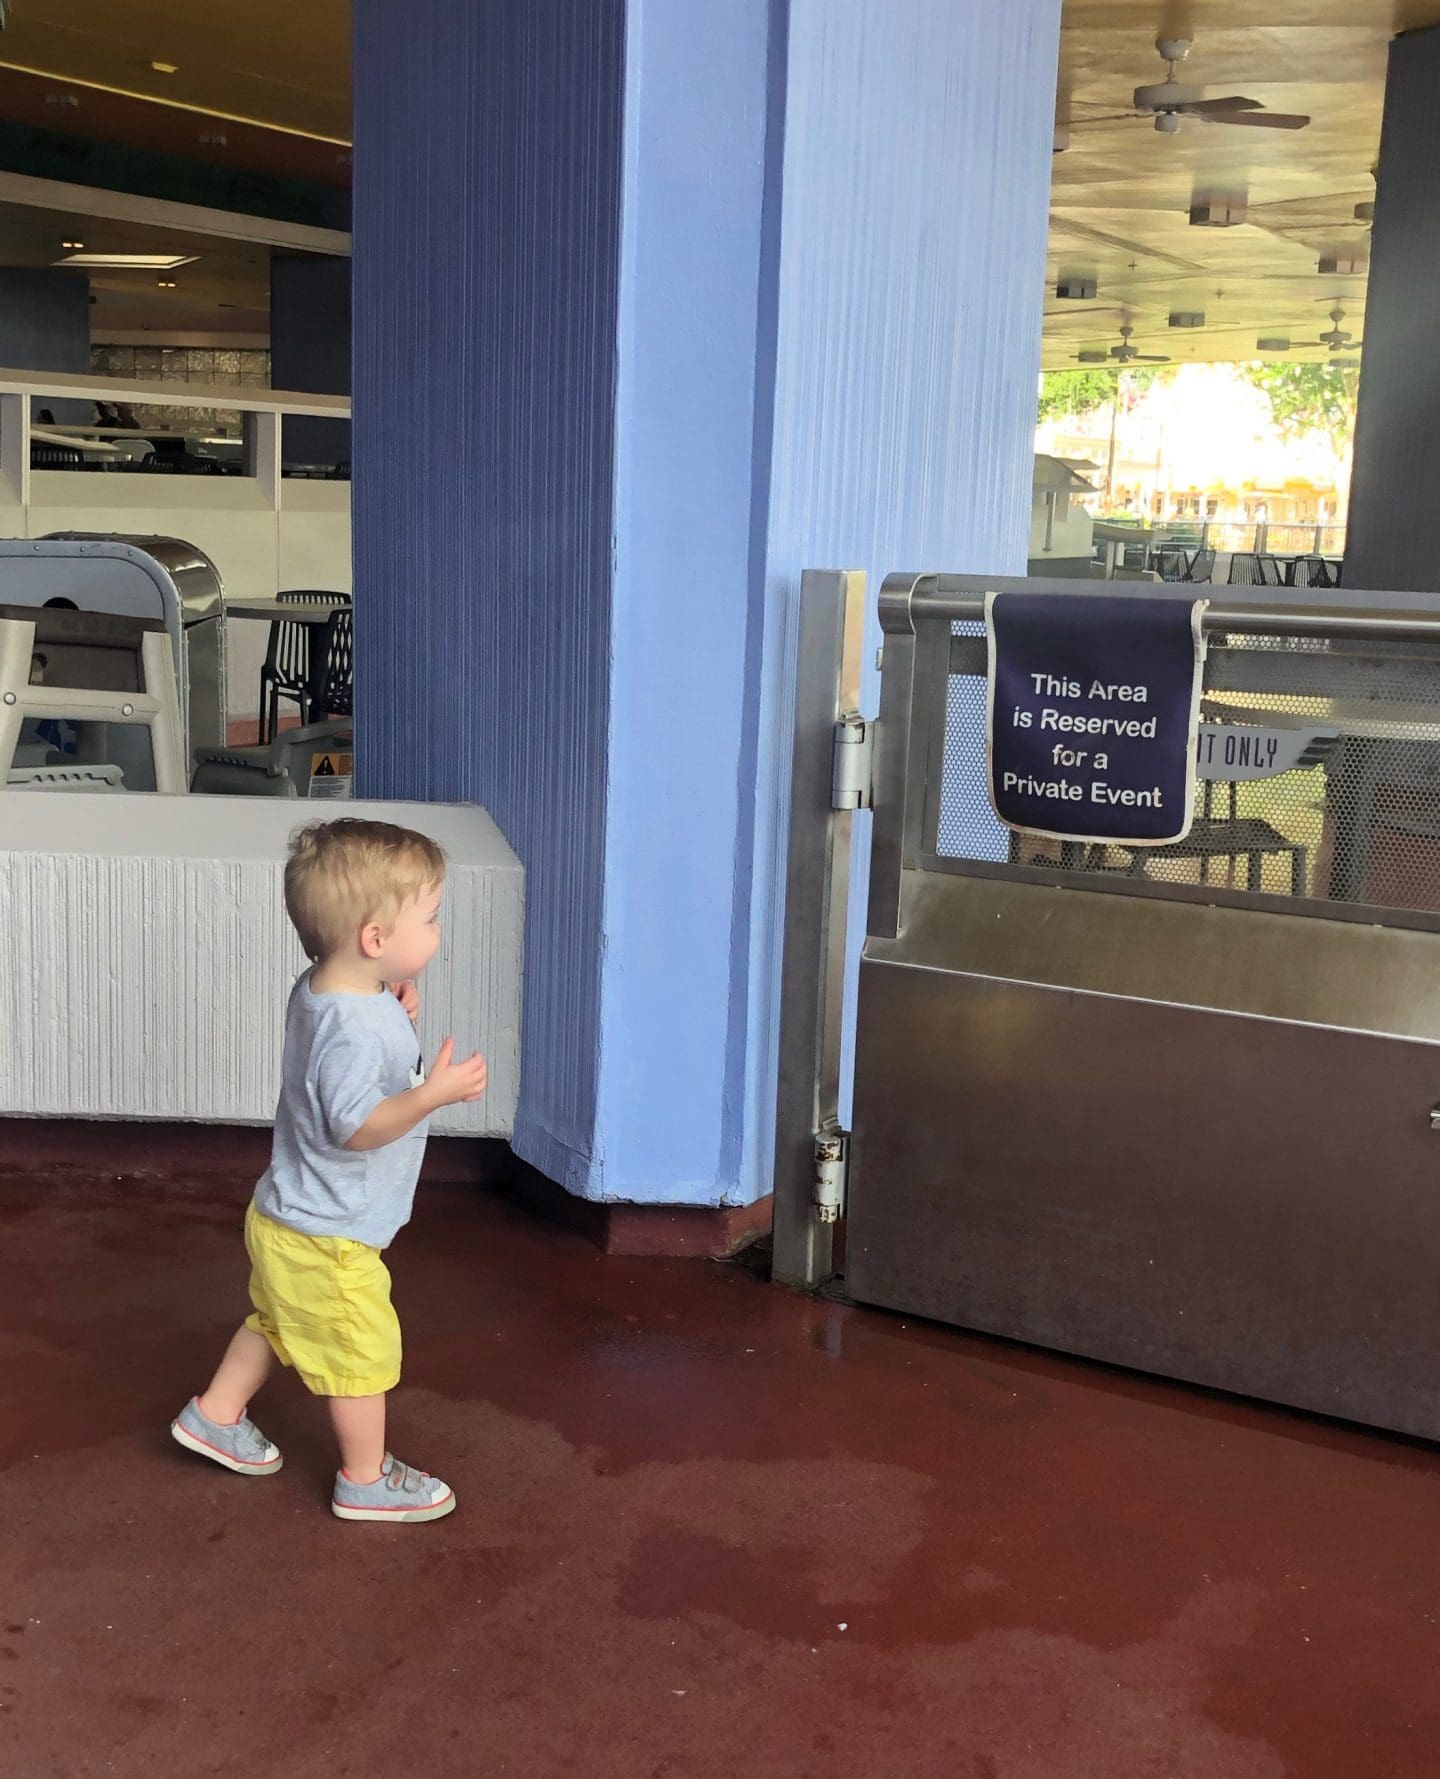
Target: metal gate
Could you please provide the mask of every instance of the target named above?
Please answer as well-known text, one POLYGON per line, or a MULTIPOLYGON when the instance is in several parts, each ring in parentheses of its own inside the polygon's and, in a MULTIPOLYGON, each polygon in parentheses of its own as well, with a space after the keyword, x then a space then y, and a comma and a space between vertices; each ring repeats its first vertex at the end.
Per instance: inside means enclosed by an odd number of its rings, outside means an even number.
POLYGON ((1071 1353, 1432 1438, 1440 1437, 1440 598, 1229 588, 1211 609, 1202 720, 1222 755, 1258 729, 1305 732, 1286 770, 1255 779, 1204 777, 1189 841, 1149 852, 1053 843, 1000 830, 984 792, 985 591, 1077 592, 1076 583, 891 576, 879 600, 884 638, 879 724, 864 725, 852 708, 860 575, 812 574, 805 578, 778 1106, 776 1274, 816 1284, 837 1268, 833 1231, 844 1228, 842 1286, 850 1297, 1071 1353), (874 802, 867 930, 859 977, 853 1131, 838 1127, 838 1035, 849 809, 874 802))

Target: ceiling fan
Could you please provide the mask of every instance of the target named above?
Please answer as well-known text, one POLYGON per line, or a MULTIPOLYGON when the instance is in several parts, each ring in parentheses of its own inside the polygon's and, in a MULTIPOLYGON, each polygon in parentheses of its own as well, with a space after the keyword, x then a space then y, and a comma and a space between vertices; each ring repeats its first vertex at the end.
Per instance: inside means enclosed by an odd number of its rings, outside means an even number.
POLYGON ((1133 110, 1100 117, 1075 119, 1079 123, 1105 122, 1136 116, 1153 118, 1155 130, 1166 135, 1178 133, 1183 117, 1206 123, 1289 130, 1304 128, 1312 121, 1308 116, 1268 112, 1261 102, 1237 95, 1206 99, 1203 87, 1184 84, 1176 79, 1176 70, 1191 52, 1191 41, 1183 38, 1160 38, 1155 46, 1167 66, 1166 81, 1137 87, 1133 94, 1133 110))
POLYGON ((1364 344, 1363 340, 1356 340, 1349 331, 1341 327, 1345 317, 1344 308, 1337 304, 1329 310, 1332 328, 1320 334, 1317 340, 1298 343, 1307 346, 1325 345, 1332 355, 1358 351, 1364 344))
POLYGON ((1142 354, 1131 342, 1134 331, 1133 326, 1127 323, 1119 327, 1120 342, 1108 349, 1085 349, 1076 354, 1077 361, 1083 364, 1101 364, 1116 362, 1123 366, 1133 363, 1169 363, 1167 356, 1142 354))

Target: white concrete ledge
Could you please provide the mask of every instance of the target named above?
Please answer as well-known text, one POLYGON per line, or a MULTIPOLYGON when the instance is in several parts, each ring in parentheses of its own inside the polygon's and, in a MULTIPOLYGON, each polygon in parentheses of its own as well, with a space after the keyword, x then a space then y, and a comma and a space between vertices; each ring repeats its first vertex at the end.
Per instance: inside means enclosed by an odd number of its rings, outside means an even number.
POLYGON ((268 1124, 274 1114, 286 997, 305 960, 283 909, 281 882, 288 837, 301 822, 348 814, 390 821, 430 833, 449 854, 442 951, 422 983, 421 1038, 428 1059, 444 1035, 487 1054, 491 1080, 485 1100, 441 1113, 433 1127, 442 1134, 508 1136, 513 1128, 519 1086, 523 869, 486 813, 478 807, 366 802, 327 804, 253 798, 112 796, 14 791, 0 796, 0 1114, 268 1124))

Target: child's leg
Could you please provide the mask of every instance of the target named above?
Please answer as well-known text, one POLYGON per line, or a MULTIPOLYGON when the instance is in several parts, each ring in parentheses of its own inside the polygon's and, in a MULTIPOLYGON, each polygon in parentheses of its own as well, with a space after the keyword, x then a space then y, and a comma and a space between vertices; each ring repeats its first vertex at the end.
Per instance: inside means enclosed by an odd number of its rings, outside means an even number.
POLYGON ((269 1343, 262 1336, 243 1325, 233 1337, 212 1381, 198 1401, 199 1407, 208 1419, 220 1425, 231 1425, 244 1415, 250 1400, 263 1384, 273 1365, 274 1357, 269 1343))
POLYGON ((385 1451, 386 1394, 381 1393, 365 1396, 337 1396, 328 1398, 331 1419, 340 1449, 342 1470, 350 1481, 361 1484, 373 1483, 381 1477, 385 1451))

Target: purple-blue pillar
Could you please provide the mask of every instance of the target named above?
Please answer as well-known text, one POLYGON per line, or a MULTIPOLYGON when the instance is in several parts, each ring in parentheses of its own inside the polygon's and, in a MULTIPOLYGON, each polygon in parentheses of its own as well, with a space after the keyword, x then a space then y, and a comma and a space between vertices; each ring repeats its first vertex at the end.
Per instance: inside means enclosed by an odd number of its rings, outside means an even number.
POLYGON ((664 1203, 748 1203, 768 1190, 794 606, 805 566, 924 567, 1022 570, 1027 536, 1059 0, 887 0, 420 0, 403 8, 357 0, 354 493, 360 770, 367 794, 473 798, 487 804, 529 871, 524 1086, 516 1148, 574 1190, 599 1198, 664 1203))

